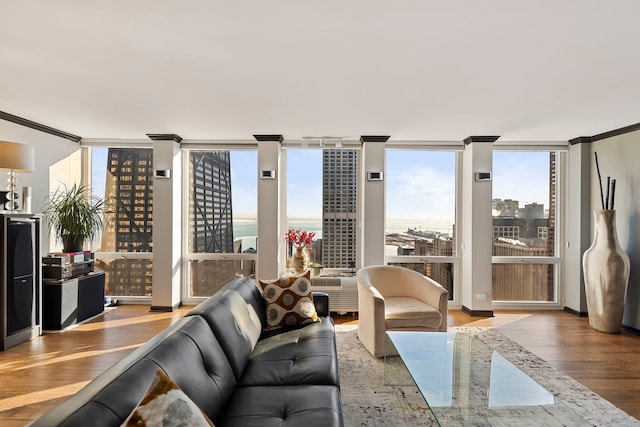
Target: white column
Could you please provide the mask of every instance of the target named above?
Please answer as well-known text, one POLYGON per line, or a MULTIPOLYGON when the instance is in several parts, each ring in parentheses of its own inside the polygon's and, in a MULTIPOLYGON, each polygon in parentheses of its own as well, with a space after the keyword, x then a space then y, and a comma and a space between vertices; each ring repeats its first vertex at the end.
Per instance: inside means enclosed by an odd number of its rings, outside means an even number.
POLYGON ((477 179, 477 173, 492 173, 492 158, 493 150, 492 143, 499 138, 495 136, 473 136, 465 139, 465 149, 463 155, 462 191, 461 240, 460 244, 461 254, 461 280, 462 310, 468 314, 473 315, 492 316, 492 211, 492 179, 477 179))
POLYGON ((284 242, 284 231, 280 222, 281 194, 281 180, 283 175, 281 171, 281 149, 282 135, 253 135, 258 141, 258 229, 257 246, 258 262, 256 270, 256 277, 260 279, 273 279, 279 277, 280 273, 279 267, 285 264, 280 262, 281 258, 285 253, 284 245, 279 244, 284 242), (273 178, 266 176, 271 170, 275 174, 273 178))
POLYGON ((359 251, 362 255, 362 267, 373 265, 379 265, 384 263, 385 240, 385 181, 386 177, 385 168, 385 143, 390 136, 362 136, 362 162, 361 173, 362 191, 360 191, 361 211, 360 222, 364 225, 358 228, 362 231, 359 240, 359 251), (372 172, 381 174, 381 179, 369 179, 368 175, 372 172))
POLYGON ((564 258, 562 274, 564 307, 577 314, 582 314, 586 315, 587 311, 583 272, 582 267, 582 255, 590 245, 591 221, 591 167, 593 163, 591 142, 589 137, 572 139, 569 149, 568 170, 566 175, 568 179, 567 200, 565 212, 566 236, 566 245, 564 249, 564 258))
POLYGON ((148 135, 153 141, 153 166, 154 170, 153 187, 153 270, 152 311, 171 311, 180 305, 181 285, 181 243, 182 239, 181 230, 181 169, 179 136, 171 134, 148 135), (164 173, 165 177, 157 176, 164 173))

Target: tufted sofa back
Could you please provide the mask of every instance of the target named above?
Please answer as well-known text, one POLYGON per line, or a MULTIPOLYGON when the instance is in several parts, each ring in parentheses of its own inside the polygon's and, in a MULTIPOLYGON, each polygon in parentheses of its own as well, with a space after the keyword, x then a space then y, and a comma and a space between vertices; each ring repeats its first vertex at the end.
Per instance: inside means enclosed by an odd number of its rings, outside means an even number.
POLYGON ((249 358, 259 339, 266 322, 266 309, 265 302, 254 280, 249 278, 239 278, 229 283, 219 292, 187 313, 186 317, 199 316, 205 319, 218 339, 228 358, 237 380, 241 378, 249 358))
POLYGON ((119 426, 129 415, 146 392, 158 369, 163 369, 169 376, 212 420, 216 419, 229 399, 237 384, 235 376, 222 348, 205 320, 197 316, 182 318, 173 325, 159 334, 99 376, 73 396, 62 403, 34 422, 31 426, 36 427, 55 425, 73 427, 88 425, 95 427, 106 427, 119 426))

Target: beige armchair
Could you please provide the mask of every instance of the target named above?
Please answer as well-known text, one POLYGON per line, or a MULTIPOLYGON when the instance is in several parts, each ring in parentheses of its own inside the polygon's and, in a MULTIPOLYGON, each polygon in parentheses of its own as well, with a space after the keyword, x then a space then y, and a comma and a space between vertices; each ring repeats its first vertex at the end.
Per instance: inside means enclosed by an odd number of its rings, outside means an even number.
POLYGON ((417 272, 403 267, 380 265, 361 268, 357 273, 359 319, 358 324, 358 337, 367 350, 376 357, 382 357, 385 353, 385 330, 440 331, 447 331, 447 313, 448 291, 435 281, 417 272))

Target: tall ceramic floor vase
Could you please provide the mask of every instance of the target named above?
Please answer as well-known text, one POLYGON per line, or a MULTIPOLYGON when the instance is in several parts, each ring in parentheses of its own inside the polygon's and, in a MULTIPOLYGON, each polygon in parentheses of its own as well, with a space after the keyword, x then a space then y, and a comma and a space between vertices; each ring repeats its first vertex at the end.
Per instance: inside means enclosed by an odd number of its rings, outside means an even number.
POLYGON ((593 243, 583 256, 583 266, 589 323, 593 329, 607 333, 620 333, 630 269, 630 260, 619 244, 617 235, 615 210, 595 210, 594 214, 595 226, 593 243))
POLYGON ((309 265, 309 255, 306 246, 295 246, 293 254, 291 260, 292 267, 295 273, 300 273, 305 272, 309 265))

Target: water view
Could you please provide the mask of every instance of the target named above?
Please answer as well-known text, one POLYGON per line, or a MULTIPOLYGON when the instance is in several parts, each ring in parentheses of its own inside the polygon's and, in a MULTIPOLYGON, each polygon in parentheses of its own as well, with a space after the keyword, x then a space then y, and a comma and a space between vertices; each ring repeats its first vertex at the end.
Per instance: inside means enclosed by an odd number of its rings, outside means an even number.
MULTIPOLYGON (((453 234, 453 220, 449 219, 386 219, 386 234, 408 234, 410 229, 413 235, 430 234, 434 232, 445 237, 451 237, 453 234)), ((257 218, 254 216, 242 216, 238 215, 233 218, 233 226, 234 238, 238 239, 242 239, 242 244, 243 250, 249 248, 256 248, 257 228, 257 218)), ((320 217, 289 217, 288 222, 288 228, 293 229, 299 229, 316 233, 316 239, 322 239, 322 221, 320 217)), ((397 251, 396 245, 386 245, 385 253, 388 255, 395 255, 397 251)))
MULTIPOLYGON (((386 234, 395 233, 406 233, 410 229, 420 232, 427 232, 432 231, 444 234, 452 235, 453 231, 453 220, 447 219, 387 219, 386 224, 386 234)), ((233 224, 234 238, 255 237, 257 236, 257 218, 254 216, 236 216, 233 220, 233 224)), ((315 238, 322 238, 322 221, 320 217, 290 217, 288 221, 288 228, 293 229, 299 229, 317 233, 315 238)))

